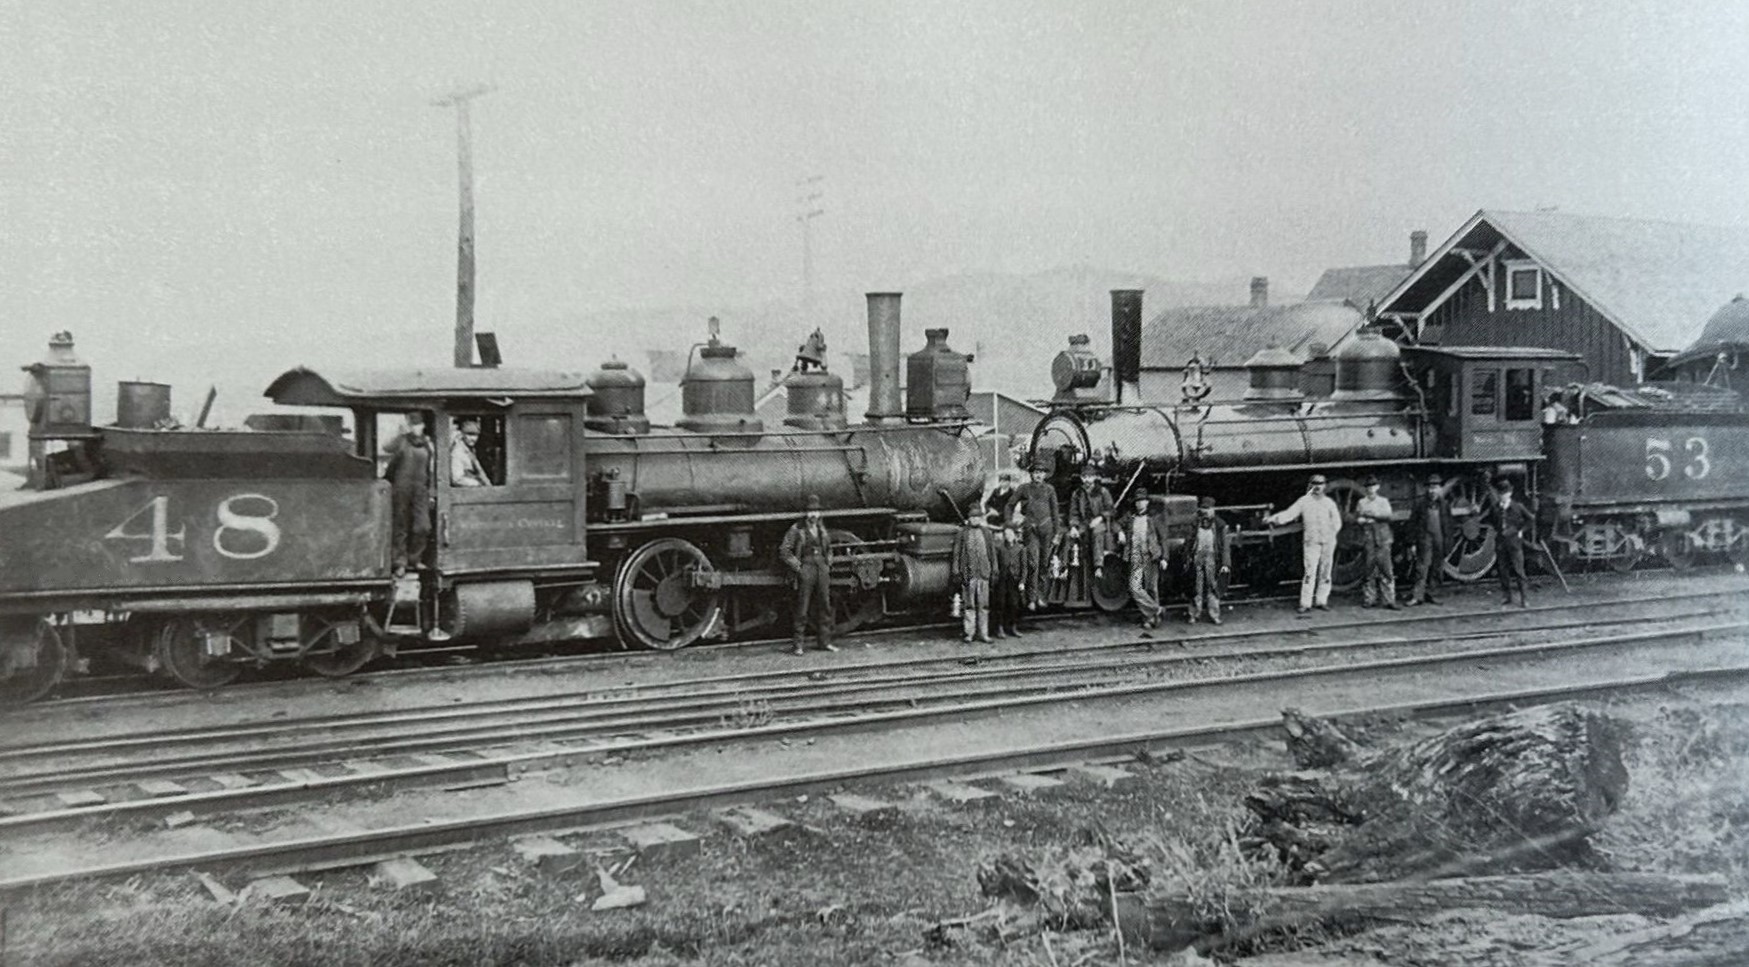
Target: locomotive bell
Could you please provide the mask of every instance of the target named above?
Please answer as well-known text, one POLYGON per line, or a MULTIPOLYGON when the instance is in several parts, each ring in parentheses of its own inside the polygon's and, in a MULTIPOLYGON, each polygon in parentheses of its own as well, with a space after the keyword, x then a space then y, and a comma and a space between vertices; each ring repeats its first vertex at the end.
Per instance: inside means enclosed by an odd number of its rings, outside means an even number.
POLYGON ((51 336, 48 355, 41 361, 22 368, 28 374, 23 393, 30 438, 37 440, 87 436, 92 433, 91 420, 92 391, 90 367, 75 355, 72 333, 64 331, 51 336))

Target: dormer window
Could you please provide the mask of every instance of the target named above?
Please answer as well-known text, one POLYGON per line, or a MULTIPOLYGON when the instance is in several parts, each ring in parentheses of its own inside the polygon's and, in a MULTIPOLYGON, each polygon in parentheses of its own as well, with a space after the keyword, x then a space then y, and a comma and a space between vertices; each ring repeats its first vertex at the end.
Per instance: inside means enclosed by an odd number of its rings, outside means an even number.
POLYGON ((1506 308, 1510 310, 1539 309, 1543 308, 1543 274, 1539 265, 1533 261, 1505 261, 1506 285, 1506 308))

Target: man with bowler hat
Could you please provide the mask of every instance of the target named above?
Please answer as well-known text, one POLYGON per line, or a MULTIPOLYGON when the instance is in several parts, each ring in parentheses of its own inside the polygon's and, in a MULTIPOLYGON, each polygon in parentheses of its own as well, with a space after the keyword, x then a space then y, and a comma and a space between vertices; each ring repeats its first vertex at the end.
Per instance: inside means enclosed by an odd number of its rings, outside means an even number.
POLYGON ((1120 523, 1118 536, 1128 568, 1129 592, 1141 616, 1141 624, 1144 629, 1157 628, 1161 610, 1157 594, 1161 566, 1165 563, 1166 542, 1163 524, 1150 514, 1150 498, 1145 490, 1137 489, 1132 497, 1133 511, 1120 523))
POLYGON ((1527 538, 1534 539, 1534 516, 1524 503, 1514 499, 1513 485, 1509 479, 1502 477, 1495 482, 1496 499, 1488 517, 1495 528, 1498 553, 1497 567, 1502 587, 1504 604, 1511 605, 1513 584, 1518 587, 1520 607, 1528 608, 1527 594, 1528 582, 1525 564, 1524 547, 1527 538))
POLYGON ((818 495, 807 496, 805 517, 788 528, 780 546, 779 559, 791 571, 796 593, 793 615, 792 652, 801 655, 809 617, 815 622, 819 650, 831 652, 839 650, 832 643, 834 627, 830 593, 830 570, 831 548, 829 533, 823 523, 821 502, 818 495))

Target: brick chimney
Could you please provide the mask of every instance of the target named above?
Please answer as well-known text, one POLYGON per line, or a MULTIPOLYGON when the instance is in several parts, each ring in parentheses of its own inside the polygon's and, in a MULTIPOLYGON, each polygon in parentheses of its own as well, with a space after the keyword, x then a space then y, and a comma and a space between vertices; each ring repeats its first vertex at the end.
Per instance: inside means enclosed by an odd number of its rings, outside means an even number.
POLYGON ((1250 288, 1250 306, 1256 308, 1268 307, 1268 278, 1263 276, 1258 276, 1251 279, 1250 288))
POLYGON ((1408 265, 1412 268, 1419 266, 1426 259, 1427 245, 1427 232, 1423 230, 1416 230, 1410 234, 1410 255, 1408 265))

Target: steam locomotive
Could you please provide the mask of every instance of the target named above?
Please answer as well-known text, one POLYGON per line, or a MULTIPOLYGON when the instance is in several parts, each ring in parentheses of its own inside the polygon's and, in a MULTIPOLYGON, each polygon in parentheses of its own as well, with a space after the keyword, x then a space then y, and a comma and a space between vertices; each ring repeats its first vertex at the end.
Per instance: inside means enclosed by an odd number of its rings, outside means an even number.
MULTIPOLYGON (((1483 514, 1493 478, 1508 477, 1537 503, 1547 563, 1557 567, 1607 566, 1625 570, 1652 559, 1683 569, 1704 556, 1749 562, 1749 408, 1735 392, 1694 383, 1662 383, 1623 388, 1583 382, 1584 360, 1570 352, 1537 348, 1402 346, 1364 329, 1338 345, 1329 360, 1304 364, 1281 349, 1263 349, 1246 363, 1249 386, 1241 400, 1200 399, 1193 367, 1179 400, 1136 400, 1136 374, 1099 360, 1081 336, 1054 359, 1052 412, 1034 430, 1029 458, 1066 488, 1087 464, 1114 484, 1169 494, 1156 507, 1182 532, 1195 496, 1215 496, 1227 517, 1241 579, 1260 583, 1288 576, 1297 557, 1279 545, 1287 531, 1266 527, 1261 518, 1297 498, 1313 471, 1329 477, 1328 491, 1351 521, 1364 476, 1377 475, 1401 525, 1425 477, 1440 474, 1456 527, 1442 570, 1457 581, 1477 581, 1495 565, 1494 535, 1483 514), (1544 425, 1540 405, 1551 391, 1567 395, 1574 420, 1544 425)), ((1137 346, 1141 327, 1141 292, 1120 289, 1112 297, 1112 345, 1137 346)), ((1335 583, 1352 588, 1365 575, 1359 528, 1345 528, 1336 554, 1335 583)), ((1114 609, 1124 604, 1123 576, 1107 566, 1101 578, 1079 577, 1090 586, 1084 599, 1114 609)))
POLYGON ((840 625, 853 627, 891 613, 938 605, 948 593, 949 552, 957 511, 985 483, 985 458, 968 425, 968 357, 951 351, 941 329, 908 361, 909 383, 900 391, 900 295, 868 295, 872 393, 865 421, 847 421, 840 378, 826 371, 817 341, 786 381, 788 416, 769 430, 755 412, 754 378, 716 331, 694 349, 682 387, 684 417, 673 427, 652 426, 644 411, 644 381, 623 364, 609 362, 590 376, 503 368, 343 373, 296 368, 277 377, 264 394, 278 404, 327 409, 345 416, 263 415, 244 430, 165 429, 169 397, 146 384, 123 384, 116 425, 93 426, 89 372, 62 333, 43 362, 29 368, 31 483, 0 502, 0 700, 23 703, 45 694, 81 659, 102 656, 163 673, 196 689, 227 685, 249 666, 295 661, 329 677, 350 674, 381 652, 445 640, 511 647, 574 639, 617 639, 622 646, 677 650, 704 637, 736 635, 771 624, 787 611, 777 545, 810 493, 821 496, 834 543, 834 603, 840 625), (390 569, 390 488, 378 473, 379 434, 412 411, 434 429, 433 547, 414 578, 397 580, 390 569), (477 452, 494 486, 451 487, 444 458, 463 418, 482 426, 477 452))

